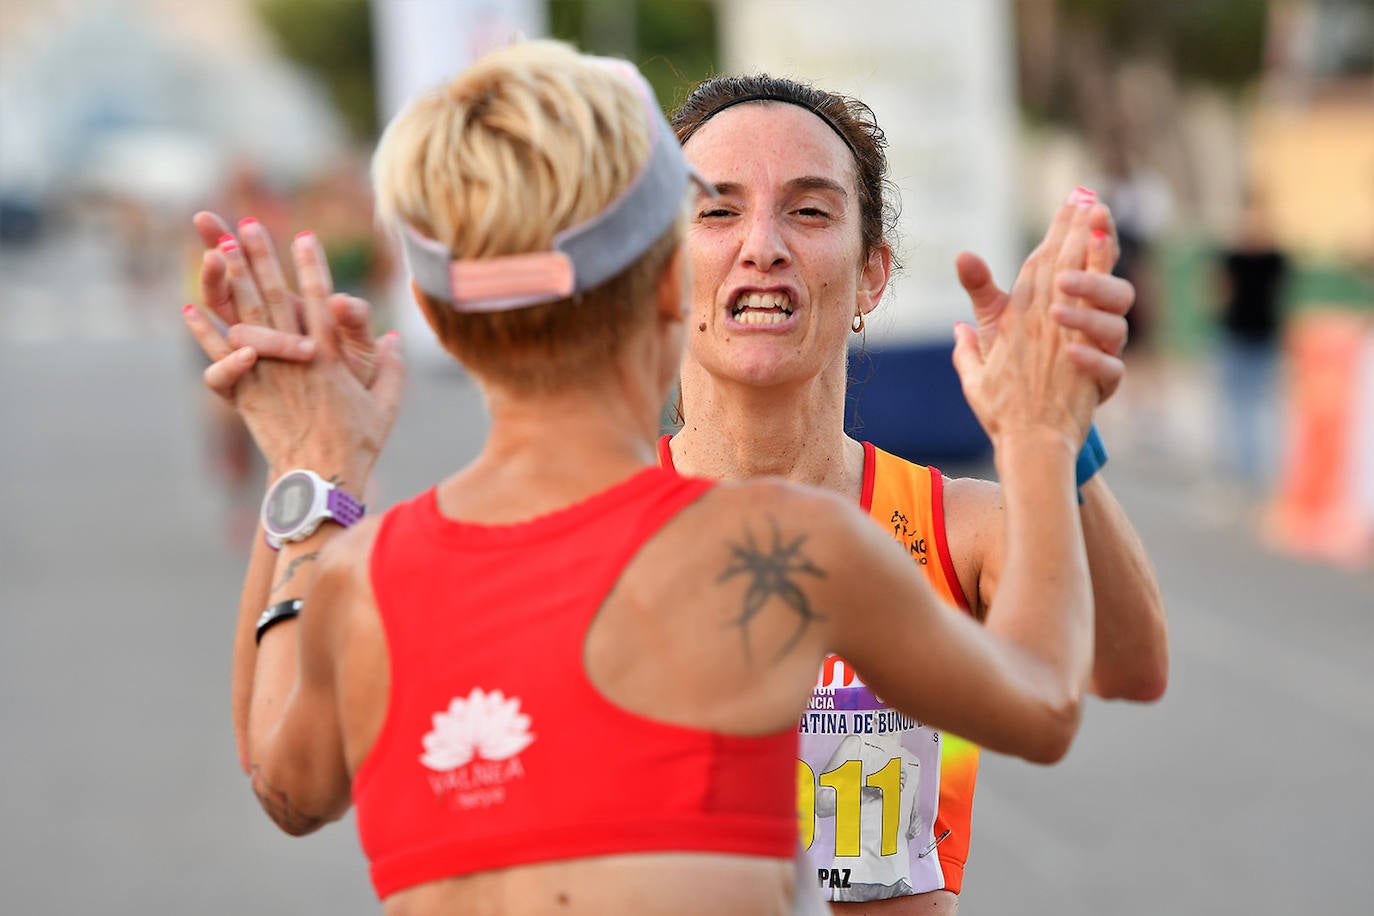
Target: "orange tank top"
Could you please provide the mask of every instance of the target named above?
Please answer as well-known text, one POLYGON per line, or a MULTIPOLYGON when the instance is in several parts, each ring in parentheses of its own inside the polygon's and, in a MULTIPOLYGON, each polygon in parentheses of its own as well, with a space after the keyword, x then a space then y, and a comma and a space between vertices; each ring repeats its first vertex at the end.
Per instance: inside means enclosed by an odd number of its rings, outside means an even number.
MULTIPOLYGON (((866 901, 946 889, 958 894, 969 847, 972 801, 979 756, 978 746, 903 716, 877 699, 843 660, 831 655, 822 668, 809 707, 799 722, 798 812, 801 841, 812 861, 819 885, 832 901, 866 901)), ((946 542, 942 475, 934 468, 916 465, 864 442, 865 460, 860 506, 909 552, 937 593, 950 607, 969 612, 946 542)), ((672 468, 669 436, 659 442, 660 465, 672 468)))

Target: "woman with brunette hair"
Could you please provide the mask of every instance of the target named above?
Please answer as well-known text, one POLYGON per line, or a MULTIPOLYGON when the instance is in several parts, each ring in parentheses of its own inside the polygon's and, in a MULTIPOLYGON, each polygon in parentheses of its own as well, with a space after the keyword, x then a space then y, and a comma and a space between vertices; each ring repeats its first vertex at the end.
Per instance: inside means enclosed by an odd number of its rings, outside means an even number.
MULTIPOLYGON (((985 628, 948 611, 912 563, 847 497, 778 480, 712 482, 655 466, 658 415, 679 369, 691 285, 681 206, 695 176, 633 67, 537 41, 491 53, 441 89, 416 99, 388 126, 373 163, 379 210, 401 234, 417 302, 444 345, 480 383, 492 416, 479 456, 437 485, 373 518, 347 493, 365 479, 397 410, 401 371, 393 338, 364 366, 339 334, 349 301, 332 296, 318 241, 304 233, 292 246, 303 306, 297 311, 260 224, 246 223, 207 257, 207 275, 228 285, 206 293, 232 327, 227 339, 190 306, 185 320, 214 363, 206 381, 233 399, 272 468, 258 545, 243 589, 235 663, 236 727, 256 795, 272 819, 291 834, 307 833, 354 806, 375 889, 389 913, 784 913, 810 899, 796 890, 796 728, 824 657, 842 655, 902 714, 955 730, 991 748, 1047 763, 1062 757, 1075 733, 1092 658, 1092 604, 1073 480, 1073 459, 1099 397, 1119 381, 1120 361, 1092 354, 1049 317, 1055 275, 1088 259, 1091 209, 1064 205, 986 348, 962 327, 955 358, 968 398, 991 438, 1003 482, 1005 553, 999 592, 985 628), (309 363, 261 359, 243 340, 306 335, 309 363)), ((840 728, 859 711, 826 710, 817 726, 840 728)), ((702 185, 693 212, 710 207, 714 192, 702 185)))
MULTIPOLYGON (((683 473, 730 481, 772 476, 825 489, 859 505, 904 547, 948 607, 989 624, 1009 556, 1003 517, 1008 504, 1005 488, 984 480, 949 478, 850 437, 843 428, 849 342, 881 300, 893 268, 894 197, 887 179, 886 140, 869 107, 855 99, 787 79, 755 75, 711 79, 697 86, 670 118, 689 160, 720 193, 699 205, 687 230, 694 277, 692 312, 681 376, 681 429, 660 439, 660 462, 683 473)), ((858 840, 876 826, 860 822, 859 801, 874 777, 859 787, 855 760, 835 767, 831 756, 865 721, 851 718, 847 735, 801 729, 801 823, 818 880, 832 901, 877 914, 953 912, 967 854, 978 748, 966 735, 919 722, 902 722, 903 748, 920 758, 920 779, 904 782, 899 811, 913 792, 922 835, 908 843, 896 843, 897 818, 883 818, 882 828, 891 834, 881 855, 903 862, 869 862, 879 850, 858 840), (852 862, 851 874, 891 874, 886 886, 845 880, 835 862, 852 862), (812 820, 815 806, 853 814, 812 820)), ((1164 609, 1148 557, 1119 504, 1097 471, 1106 454, 1092 430, 1076 463, 1080 513, 1096 604, 1096 640, 1092 687, 1099 696, 1151 701, 1161 695, 1168 674, 1164 609)), ((1075 351, 1087 370, 1114 363, 1122 347, 1133 290, 1110 274, 1115 242, 1110 215, 1089 190, 1077 189, 1070 199, 1092 226, 1086 262, 1058 274, 1054 289, 1036 289, 1054 300, 1050 315, 1093 347, 1075 351)), ((986 265, 973 254, 961 254, 955 267, 974 306, 980 346, 988 350, 1003 331, 1008 305, 1048 278, 1036 264, 1053 253, 1042 244, 1025 264, 1009 296, 997 288, 986 265)), ((865 687, 866 669, 857 659, 829 658, 816 681, 816 701, 879 712, 889 708, 865 687)), ((913 665, 933 662, 933 648, 912 656, 913 665)))

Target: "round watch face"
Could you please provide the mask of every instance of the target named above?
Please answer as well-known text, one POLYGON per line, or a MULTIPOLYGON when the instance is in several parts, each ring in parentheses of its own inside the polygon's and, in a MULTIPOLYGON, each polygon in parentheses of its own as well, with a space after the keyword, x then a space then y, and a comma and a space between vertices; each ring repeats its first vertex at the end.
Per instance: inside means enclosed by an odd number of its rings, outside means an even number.
POLYGON ((274 487, 264 513, 264 524, 272 533, 281 534, 291 532, 305 520, 313 504, 315 487, 313 482, 307 475, 296 473, 282 477, 274 487))

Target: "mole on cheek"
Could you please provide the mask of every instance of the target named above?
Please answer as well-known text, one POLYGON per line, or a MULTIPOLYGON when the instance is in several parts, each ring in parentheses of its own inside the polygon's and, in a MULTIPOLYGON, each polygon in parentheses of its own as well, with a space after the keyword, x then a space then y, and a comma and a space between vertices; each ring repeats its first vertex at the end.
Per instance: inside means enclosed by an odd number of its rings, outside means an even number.
POLYGON ((705 332, 707 328, 707 324, 704 321, 699 324, 698 328, 699 332, 705 332))

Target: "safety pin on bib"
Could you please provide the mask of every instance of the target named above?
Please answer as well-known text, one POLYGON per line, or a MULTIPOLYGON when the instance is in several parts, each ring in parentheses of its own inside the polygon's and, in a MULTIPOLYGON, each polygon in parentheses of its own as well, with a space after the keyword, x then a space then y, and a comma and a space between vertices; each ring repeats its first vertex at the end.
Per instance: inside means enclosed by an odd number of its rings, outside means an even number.
POLYGON ((936 849, 937 845, 953 833, 951 829, 946 829, 940 836, 934 839, 932 843, 928 846, 924 852, 918 854, 918 859, 923 859, 936 849))

